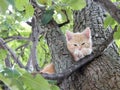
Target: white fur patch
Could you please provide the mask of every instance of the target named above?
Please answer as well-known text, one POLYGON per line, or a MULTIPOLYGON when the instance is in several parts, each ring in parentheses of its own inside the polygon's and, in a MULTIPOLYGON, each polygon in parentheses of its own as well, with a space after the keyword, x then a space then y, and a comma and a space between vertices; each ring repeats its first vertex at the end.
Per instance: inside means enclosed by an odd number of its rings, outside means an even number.
POLYGON ((74 55, 75 62, 76 61, 80 60, 79 59, 84 57, 83 53, 79 50, 75 50, 74 55))

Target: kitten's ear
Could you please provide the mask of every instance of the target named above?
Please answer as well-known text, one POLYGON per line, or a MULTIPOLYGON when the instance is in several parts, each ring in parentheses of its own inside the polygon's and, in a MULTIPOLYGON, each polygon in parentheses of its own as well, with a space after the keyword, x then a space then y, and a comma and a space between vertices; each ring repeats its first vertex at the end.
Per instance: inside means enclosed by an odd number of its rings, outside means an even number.
POLYGON ((87 27, 83 32, 89 39, 91 36, 91 31, 89 27, 87 27))
POLYGON ((66 33, 66 41, 70 41, 72 39, 73 33, 67 30, 66 33))

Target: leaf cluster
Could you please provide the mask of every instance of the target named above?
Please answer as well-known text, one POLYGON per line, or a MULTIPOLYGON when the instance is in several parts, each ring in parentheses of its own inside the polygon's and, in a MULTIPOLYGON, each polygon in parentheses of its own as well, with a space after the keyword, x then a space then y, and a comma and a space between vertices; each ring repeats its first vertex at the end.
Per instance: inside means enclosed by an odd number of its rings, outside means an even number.
POLYGON ((48 81, 47 81, 40 75, 36 75, 35 77, 33 76, 29 73, 24 70, 20 69, 21 68, 14 69, 8 68, 4 68, 0 74, 0 80, 4 82, 11 90, 58 90, 60 89, 56 86, 48 83, 48 81))

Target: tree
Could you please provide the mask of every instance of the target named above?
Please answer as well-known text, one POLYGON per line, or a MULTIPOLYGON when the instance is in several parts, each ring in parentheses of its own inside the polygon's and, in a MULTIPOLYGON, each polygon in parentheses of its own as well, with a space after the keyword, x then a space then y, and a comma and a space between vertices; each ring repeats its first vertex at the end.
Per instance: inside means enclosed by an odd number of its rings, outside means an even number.
MULTIPOLYGON (((73 0, 69 2, 71 6, 66 8, 65 7, 61 8, 64 4, 59 4, 61 3, 56 1, 51 2, 45 1, 41 1, 39 2, 45 5, 51 5, 51 7, 47 7, 39 5, 36 1, 32 0, 30 0, 31 5, 34 7, 34 15, 31 22, 26 22, 32 27, 32 31, 29 38, 32 43, 31 46, 29 59, 28 59, 26 67, 20 62, 19 58, 15 57, 18 56, 5 44, 3 39, 0 39, 1 41, 1 47, 6 49, 10 54, 15 62, 21 67, 26 69, 27 70, 31 70, 30 66, 32 65, 32 66, 35 71, 39 70, 39 67, 37 57, 37 48, 38 42, 40 35, 44 35, 51 53, 52 58, 52 62, 54 63, 56 71, 56 74, 51 75, 47 74, 42 74, 42 76, 48 79, 55 80, 59 81, 58 82, 58 86, 59 86, 61 90, 102 90, 100 89, 107 90, 119 90, 120 86, 120 74, 119 66, 120 68, 119 62, 120 58, 119 57, 118 48, 115 42, 115 40, 113 40, 113 34, 115 33, 115 37, 115 39, 119 39, 119 36, 114 32, 119 33, 119 29, 117 30, 117 25, 113 25, 117 23, 112 19, 112 24, 111 22, 112 27, 108 27, 105 31, 104 24, 105 23, 106 23, 108 19, 106 19, 107 13, 106 15, 106 10, 109 11, 111 16, 119 23, 119 13, 114 15, 114 11, 116 10, 116 6, 109 0, 104 1, 102 0, 86 0, 86 7, 81 10, 73 10, 77 8, 73 6, 72 5, 75 5, 73 0), (93 48, 94 52, 90 55, 85 57, 77 62, 73 62, 73 60, 68 50, 67 49, 66 44, 65 37, 61 30, 61 27, 69 23, 71 19, 69 17, 69 11, 67 10, 71 10, 72 7, 73 11, 73 31, 76 32, 84 30, 86 27, 90 27, 92 32, 93 46, 93 48), (53 12, 57 10, 63 14, 66 19, 66 21, 60 24, 57 23, 53 17, 53 12), (109 8, 109 4, 112 8, 110 12, 109 8), (101 7, 101 2, 102 4, 105 7, 101 7), (112 30, 113 26, 115 28, 112 30)), ((63 0, 62 3, 65 3, 68 2, 63 0)))

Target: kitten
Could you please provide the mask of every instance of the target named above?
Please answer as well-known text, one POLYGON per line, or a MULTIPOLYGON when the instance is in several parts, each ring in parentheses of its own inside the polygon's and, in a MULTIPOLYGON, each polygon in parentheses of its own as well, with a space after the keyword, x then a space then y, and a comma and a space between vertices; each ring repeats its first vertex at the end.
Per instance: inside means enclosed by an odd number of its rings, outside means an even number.
POLYGON ((55 72, 54 64, 53 63, 49 63, 51 64, 47 64, 41 71, 35 72, 30 73, 34 76, 37 74, 47 73, 48 74, 54 74, 55 72))
POLYGON ((52 63, 49 64, 43 68, 40 72, 41 73, 54 74, 55 72, 54 64, 52 63))
POLYGON ((87 55, 91 54, 92 50, 92 42, 91 35, 91 31, 89 27, 87 27, 83 32, 79 33, 78 32, 76 33, 72 33, 74 32, 67 31, 66 34, 67 47, 70 52, 72 55, 75 61, 77 61, 82 58, 86 56, 87 55))

